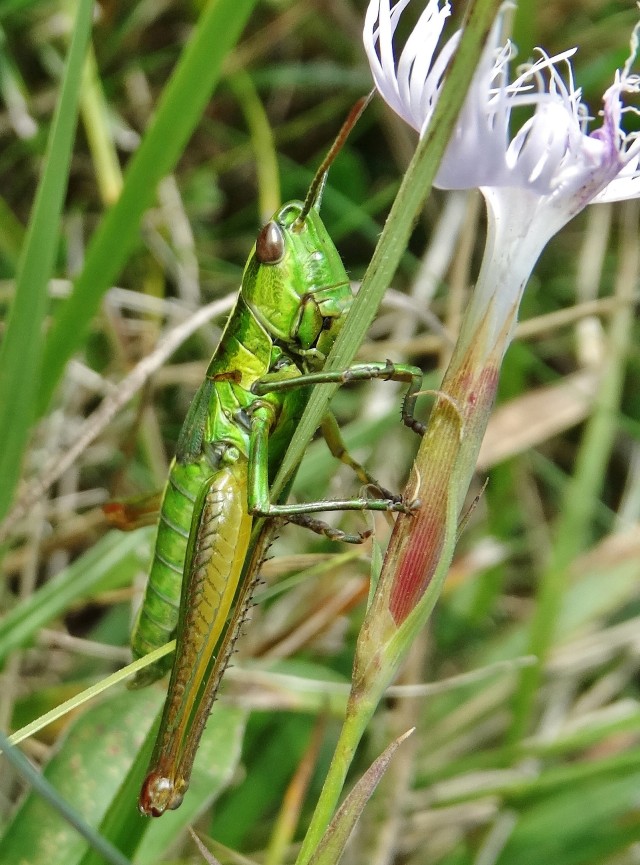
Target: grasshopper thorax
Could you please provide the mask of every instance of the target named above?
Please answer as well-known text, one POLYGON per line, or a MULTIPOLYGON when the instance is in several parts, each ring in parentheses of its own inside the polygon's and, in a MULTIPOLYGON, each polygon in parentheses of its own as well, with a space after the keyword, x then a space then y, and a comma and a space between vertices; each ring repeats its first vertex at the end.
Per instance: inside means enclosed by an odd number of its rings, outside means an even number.
POLYGON ((321 366, 335 339, 344 317, 351 304, 352 294, 346 272, 338 253, 315 207, 303 213, 303 203, 294 201, 282 206, 260 232, 245 270, 242 292, 244 300, 274 341, 282 343, 289 352, 303 356, 312 367, 321 366))

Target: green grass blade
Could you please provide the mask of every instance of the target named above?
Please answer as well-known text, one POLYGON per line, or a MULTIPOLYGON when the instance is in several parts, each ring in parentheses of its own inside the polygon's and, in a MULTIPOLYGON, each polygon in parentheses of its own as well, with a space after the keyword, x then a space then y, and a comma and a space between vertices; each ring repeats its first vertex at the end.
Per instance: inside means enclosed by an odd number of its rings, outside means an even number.
POLYGON ((128 167, 121 196, 98 228, 87 250, 84 269, 76 281, 73 294, 62 309, 45 345, 39 400, 39 412, 45 409, 67 361, 80 346, 103 295, 117 277, 138 242, 138 229, 143 215, 154 199, 157 185, 174 167, 197 123, 219 78, 223 60, 238 38, 256 0, 215 0, 207 5, 172 77, 167 86, 147 133, 128 167))
POLYGON ((42 176, 39 185, 18 269, 15 298, 11 308, 6 334, 0 349, 0 403, 4 410, 0 414, 0 519, 6 514, 18 479, 29 430, 35 413, 42 345, 42 327, 47 308, 47 283, 52 273, 58 242, 58 229, 65 194, 78 111, 79 96, 84 59, 91 29, 93 0, 80 0, 59 98, 50 133, 42 176))

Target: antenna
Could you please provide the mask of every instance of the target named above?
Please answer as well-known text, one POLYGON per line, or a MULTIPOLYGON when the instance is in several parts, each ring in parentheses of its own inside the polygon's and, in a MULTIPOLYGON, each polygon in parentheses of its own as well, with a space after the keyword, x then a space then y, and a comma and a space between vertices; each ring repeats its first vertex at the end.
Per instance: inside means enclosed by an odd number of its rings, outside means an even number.
POLYGON ((292 229, 300 231, 310 210, 320 199, 326 182, 328 171, 335 158, 340 151, 350 132, 373 97, 376 90, 372 90, 368 95, 359 99, 353 106, 334 141, 325 158, 319 167, 310 186, 302 207, 302 211, 295 221, 292 229))

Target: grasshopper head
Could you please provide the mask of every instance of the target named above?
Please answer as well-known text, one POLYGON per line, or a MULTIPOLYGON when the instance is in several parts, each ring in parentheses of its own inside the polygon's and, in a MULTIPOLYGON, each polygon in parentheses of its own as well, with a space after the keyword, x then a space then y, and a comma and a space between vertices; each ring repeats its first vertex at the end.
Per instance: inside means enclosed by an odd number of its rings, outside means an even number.
POLYGON ((291 352, 307 358, 311 367, 321 366, 334 341, 352 301, 352 294, 346 272, 338 253, 315 207, 310 207, 305 213, 302 202, 290 202, 279 209, 259 233, 254 250, 248 261, 243 281, 244 300, 274 340, 281 342, 291 352))
POLYGON ((373 91, 354 105, 312 182, 304 203, 294 201, 282 206, 260 232, 244 273, 242 294, 244 300, 273 339, 283 344, 289 352, 302 356, 310 369, 322 367, 353 300, 345 268, 318 212, 328 170, 350 131, 373 95, 373 91))

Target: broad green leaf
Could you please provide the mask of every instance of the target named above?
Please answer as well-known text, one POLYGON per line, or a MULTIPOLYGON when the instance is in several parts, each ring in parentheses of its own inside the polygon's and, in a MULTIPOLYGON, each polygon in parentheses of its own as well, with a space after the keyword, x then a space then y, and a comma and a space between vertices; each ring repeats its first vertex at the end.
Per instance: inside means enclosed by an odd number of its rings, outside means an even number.
MULTIPOLYGON (((133 692, 122 691, 88 710, 73 724, 60 749, 45 769, 45 776, 65 801, 117 848, 130 858, 142 840, 135 858, 137 865, 151 865, 159 860, 170 844, 227 786, 239 763, 246 716, 245 710, 219 704, 215 706, 201 742, 189 791, 181 808, 156 820, 142 817, 137 810, 137 797, 152 748, 164 695, 161 688, 155 687, 133 692)), ((31 793, 12 821, 0 843, 3 865, 77 865, 97 865, 104 861, 65 820, 38 795, 31 793), (38 826, 38 833, 33 833, 32 826, 38 826)))
POLYGON ((246 781, 230 791, 216 809, 212 832, 217 841, 235 850, 247 843, 247 838, 266 813, 274 813, 281 806, 282 798, 291 779, 295 774, 300 760, 308 747, 313 725, 312 718, 281 712, 261 713, 253 719, 244 748, 244 759, 250 768, 246 781))
POLYGON ((12 765, 17 772, 30 787, 34 796, 39 797, 41 802, 46 803, 54 815, 55 814, 65 823, 74 829, 94 850, 98 851, 101 860, 109 865, 130 865, 129 861, 121 853, 93 828, 75 808, 70 803, 60 796, 54 786, 22 752, 19 748, 14 747, 3 733, 0 733, 0 742, 5 760, 12 765))
MULTIPOLYGON (((89 709, 72 726, 60 749, 45 768, 45 776, 62 798, 93 826, 98 825, 141 745, 162 701, 162 691, 154 688, 136 692, 122 692, 89 709)), ((75 865, 86 852, 86 841, 38 795, 31 793, 16 814, 0 843, 3 865, 75 865)))

